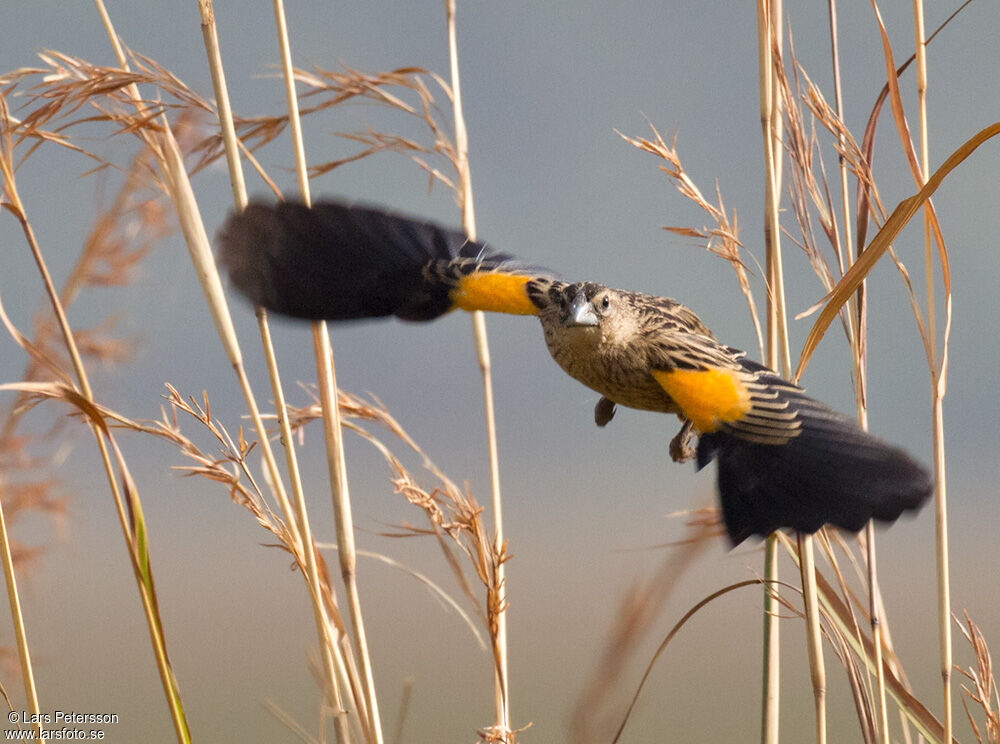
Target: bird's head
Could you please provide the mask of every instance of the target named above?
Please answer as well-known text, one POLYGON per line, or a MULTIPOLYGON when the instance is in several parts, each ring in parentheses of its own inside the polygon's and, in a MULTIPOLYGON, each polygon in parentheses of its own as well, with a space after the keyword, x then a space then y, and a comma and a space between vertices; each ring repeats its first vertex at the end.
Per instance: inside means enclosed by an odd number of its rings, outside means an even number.
POLYGON ((634 313, 624 294, 596 283, 576 283, 565 286, 558 296, 558 319, 565 332, 603 342, 622 340, 635 330, 634 313))
POLYGON ((576 283, 568 285, 559 293, 558 300, 559 319, 562 325, 567 328, 596 328, 600 326, 601 316, 610 306, 610 297, 604 287, 591 283, 576 283), (600 293, 602 296, 600 303, 595 305, 594 301, 600 293))

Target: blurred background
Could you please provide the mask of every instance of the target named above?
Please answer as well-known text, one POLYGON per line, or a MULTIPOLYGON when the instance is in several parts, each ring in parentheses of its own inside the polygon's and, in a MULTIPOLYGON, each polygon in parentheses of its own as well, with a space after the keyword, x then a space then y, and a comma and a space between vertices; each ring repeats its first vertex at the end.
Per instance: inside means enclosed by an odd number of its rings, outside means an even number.
MULTIPOLYGON (((674 135, 684 167, 707 196, 718 188, 728 209, 737 212, 745 249, 762 262, 763 181, 754 5, 719 2, 491 3, 474 0, 458 7, 458 41, 479 238, 566 277, 670 296, 692 307, 723 341, 756 353, 756 337, 732 269, 692 239, 664 232, 662 225, 705 226, 707 217, 678 193, 654 160, 618 136, 674 135)), ((606 430, 593 425, 594 394, 565 376, 549 358, 535 319, 488 318, 493 361, 509 564, 512 717, 525 742, 566 742, 569 719, 629 586, 651 576, 686 530, 674 512, 714 503, 714 474, 670 462, 666 448, 678 425, 673 418, 621 409, 606 430)), ((320 694, 308 667, 316 642, 306 595, 285 554, 267 547, 274 540, 218 486, 176 473, 181 455, 163 443, 123 433, 122 444, 143 498, 168 646, 196 741, 297 741, 262 705, 269 700, 314 732, 320 694)), ((11 527, 16 540, 38 552, 23 574, 22 590, 43 710, 118 713, 121 722, 106 729, 109 741, 172 741, 173 735, 116 516, 92 438, 71 422, 71 443, 38 476, 57 479, 63 514, 28 514, 11 527)), ((1000 643, 1000 600, 994 590, 998 545, 996 369, 1000 254, 995 249, 998 145, 990 141, 951 175, 934 197, 950 252, 955 302, 945 423, 951 528, 953 610, 967 609, 992 643, 1000 643)), ((142 261, 137 280, 121 288, 89 290, 73 307, 70 322, 81 328, 116 311, 119 334, 135 342, 131 361, 91 369, 97 399, 131 418, 156 418, 167 381, 186 396, 208 392, 213 414, 235 432, 245 409, 179 237, 173 234, 142 261)), ((444 471, 487 503, 489 489, 480 382, 468 316, 456 313, 428 326, 386 321, 332 328, 339 384, 348 391, 377 396, 444 471)), ((410 577, 362 558, 360 582, 384 721, 394 722, 408 679, 413 685, 403 741, 469 741, 493 720, 491 664, 462 623, 410 577)), ((728 595, 701 611, 660 658, 623 741, 754 741, 759 728, 761 601, 757 588, 728 595)), ((447 42, 443 2, 290 3, 288 20, 296 65, 375 72, 416 65, 448 77, 447 42)), ((870 280, 870 429, 930 463, 930 388, 923 350, 898 272, 884 260, 870 280)), ((996 3, 972 2, 928 48, 931 168, 977 131, 1000 118, 996 3)), ((894 641, 918 697, 939 715, 933 510, 880 531, 880 575, 894 641)), ((58 285, 116 185, 109 173, 81 177, 94 163, 50 145, 32 156, 17 173, 21 196, 58 285)), ((382 458, 358 438, 348 438, 348 469, 360 547, 387 554, 453 587, 434 541, 381 535, 424 518, 394 493, 382 458)), ((285 111, 270 3, 217 3, 216 14, 233 107, 242 116, 285 111)), ((37 54, 49 48, 107 66, 116 64, 96 10, 86 3, 20 2, 2 9, 0 71, 38 65, 37 54)), ((383 154, 316 178, 312 193, 357 199, 458 226, 461 219, 449 192, 401 155, 383 154)), ((206 98, 212 97, 195 3, 108 3, 122 41, 165 67, 206 98)), ((872 6, 856 2, 839 8, 846 123, 859 139, 886 74, 872 6)), ((759 543, 732 550, 720 539, 686 572, 639 657, 643 664, 675 621, 703 595, 763 570, 759 543)), ((348 105, 306 118, 306 154, 313 164, 347 156, 358 148, 334 133, 412 127, 380 106, 348 105)), ((0 296, 14 323, 28 330, 44 294, 15 220, 0 218, 0 296)), ((801 622, 783 623, 783 732, 799 741, 811 730, 812 704, 801 622)), ((833 97, 826 9, 791 3, 785 9, 797 57, 830 101, 833 97)), ((809 392, 848 414, 854 410, 847 345, 835 324, 802 379, 809 392)), ((889 208, 915 191, 887 109, 875 141, 875 175, 889 208)), ((334 540, 319 429, 308 432, 301 459, 318 539, 334 540)), ((285 382, 315 380, 308 327, 274 319, 285 382)), ((801 250, 785 241, 785 268, 790 319, 824 295, 801 250)), ((193 180, 206 225, 214 233, 232 203, 226 171, 220 162, 193 180)), ((832 741, 861 740, 843 671, 828 655, 832 741)), ((270 398, 251 309, 235 295, 231 301, 258 398, 270 398)), ((898 0, 880 6, 899 63, 913 50, 912 4, 898 0)), ((258 156, 286 193, 296 190, 287 136, 258 156)), ((917 218, 895 244, 918 286, 923 286, 922 232, 917 218)), ((0 382, 18 380, 26 360, 5 333, 0 338, 0 382)), ((122 163, 130 138, 88 137, 86 148, 122 163)), ((916 127, 914 78, 911 70, 900 79, 912 125, 916 127)), ((789 322, 795 360, 812 318, 789 322)), ((17 710, 25 705, 14 667, 3 681, 17 710)), ((953 4, 928 4, 929 32, 954 10, 953 4)), ((618 682, 622 695, 633 692, 642 668, 632 664, 618 682)), ((968 667, 973 656, 956 632, 955 663, 968 667)), ((747 258, 758 305, 765 301, 757 265, 747 258)), ((971 740, 956 694, 957 736, 971 740)), ((821 139, 829 173, 837 168, 833 147, 821 139)), ((13 634, 3 621, 0 644, 13 648, 13 634)), ((267 194, 263 184, 248 173, 251 193, 267 194)))

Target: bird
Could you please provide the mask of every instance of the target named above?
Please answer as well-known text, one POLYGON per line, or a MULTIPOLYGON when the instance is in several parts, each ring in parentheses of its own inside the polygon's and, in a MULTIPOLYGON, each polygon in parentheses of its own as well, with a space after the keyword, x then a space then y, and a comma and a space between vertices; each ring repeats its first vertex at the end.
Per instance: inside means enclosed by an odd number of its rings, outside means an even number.
POLYGON ((619 289, 592 282, 565 282, 549 271, 470 239, 464 232, 382 209, 327 199, 310 206, 291 200, 268 203, 256 201, 229 216, 218 233, 218 257, 233 286, 255 304, 293 318, 342 321, 394 316, 407 321, 430 321, 456 309, 537 316, 550 356, 570 376, 601 395, 594 412, 596 425, 604 426, 614 417, 617 406, 678 415, 683 426, 668 448, 674 460, 694 459, 699 471, 715 460, 722 519, 732 546, 785 529, 810 535, 827 524, 858 533, 871 519, 890 523, 924 505, 934 489, 928 470, 900 448, 884 442, 739 349, 722 344, 692 310, 672 299, 619 289))

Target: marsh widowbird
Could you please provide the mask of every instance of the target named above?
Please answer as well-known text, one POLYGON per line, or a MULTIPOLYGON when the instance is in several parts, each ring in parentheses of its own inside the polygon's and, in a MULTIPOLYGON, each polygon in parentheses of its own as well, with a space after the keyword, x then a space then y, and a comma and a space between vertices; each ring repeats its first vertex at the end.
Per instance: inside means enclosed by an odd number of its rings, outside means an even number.
POLYGON ((379 210, 325 200, 309 207, 294 202, 254 203, 230 217, 220 232, 220 258, 234 286, 254 303, 288 316, 332 321, 390 316, 416 321, 432 320, 456 308, 538 316, 550 354, 564 371, 602 396, 594 412, 598 425, 606 425, 617 405, 678 415, 685 423, 669 449, 675 460, 693 456, 699 469, 715 459, 723 518, 733 544, 783 528, 811 534, 827 523, 856 532, 872 519, 889 522, 924 505, 933 488, 928 471, 905 452, 863 431, 854 421, 806 395, 803 390, 737 349, 721 344, 691 310, 674 300, 590 283, 565 283, 547 271, 468 239, 463 232, 379 210), (686 445, 692 432, 699 436, 696 449, 686 445))

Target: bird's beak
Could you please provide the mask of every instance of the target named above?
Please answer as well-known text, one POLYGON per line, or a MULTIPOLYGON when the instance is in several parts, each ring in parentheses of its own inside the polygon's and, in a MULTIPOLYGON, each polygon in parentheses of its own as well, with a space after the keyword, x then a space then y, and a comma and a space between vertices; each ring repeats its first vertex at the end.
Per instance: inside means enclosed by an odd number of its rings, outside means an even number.
POLYGON ((581 291, 575 295, 567 314, 564 319, 564 325, 568 327, 576 326, 593 327, 598 326, 599 321, 591 303, 587 300, 585 292, 581 291))

